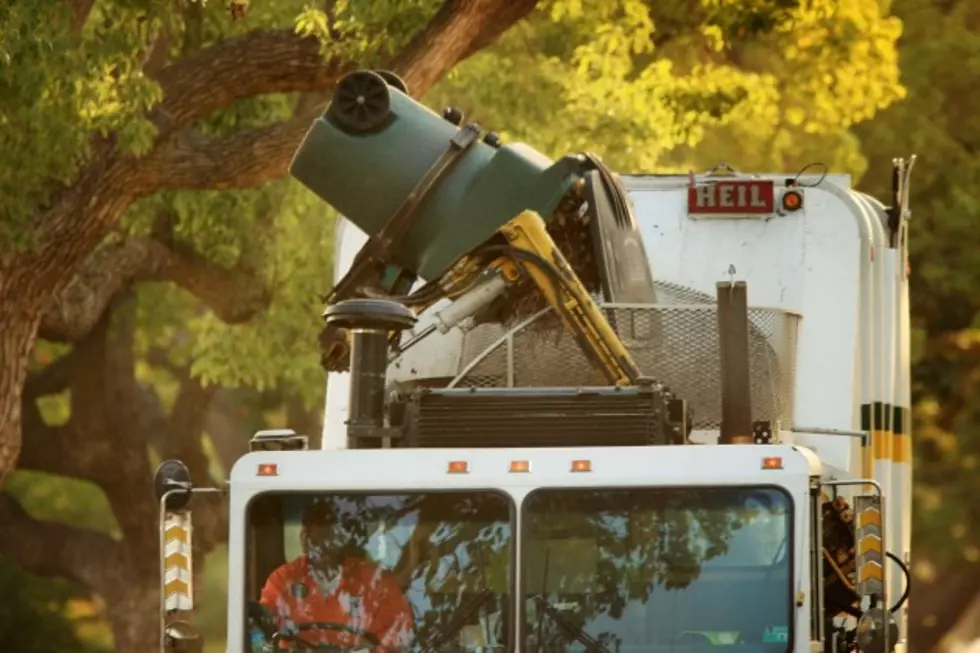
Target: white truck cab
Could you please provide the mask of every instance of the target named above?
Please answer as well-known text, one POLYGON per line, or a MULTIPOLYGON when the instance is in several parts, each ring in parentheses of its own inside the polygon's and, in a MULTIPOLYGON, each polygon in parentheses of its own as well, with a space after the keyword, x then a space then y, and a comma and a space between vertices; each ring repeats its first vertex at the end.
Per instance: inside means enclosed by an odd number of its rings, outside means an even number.
MULTIPOLYGON (((314 498, 347 508, 344 519, 374 564, 403 579, 417 629, 428 637, 413 650, 537 650, 537 646, 578 650, 696 650, 723 643, 738 651, 799 651, 796 639, 808 643, 814 589, 807 560, 814 536, 810 492, 822 470, 811 452, 788 445, 708 447, 614 447, 458 450, 257 451, 242 457, 232 472, 231 533, 244 533, 243 545, 230 548, 231 578, 229 596, 256 596, 272 569, 249 558, 267 550, 270 538, 284 536, 286 555, 299 555, 299 526, 305 505, 314 498)), ((229 651, 248 651, 245 604, 229 612, 229 651)))

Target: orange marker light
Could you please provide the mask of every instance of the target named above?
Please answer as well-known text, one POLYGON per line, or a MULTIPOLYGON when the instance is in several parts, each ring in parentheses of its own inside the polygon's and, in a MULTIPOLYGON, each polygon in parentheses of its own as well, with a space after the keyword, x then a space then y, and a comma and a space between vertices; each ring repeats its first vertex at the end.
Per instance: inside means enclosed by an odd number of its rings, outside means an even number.
POLYGON ((277 464, 266 463, 258 465, 257 474, 259 476, 278 476, 278 468, 277 464))
POLYGON ((515 460, 510 462, 510 467, 509 471, 512 473, 525 473, 530 472, 530 462, 526 460, 515 460))
POLYGON ((782 197, 782 205, 785 210, 790 211, 795 211, 801 208, 803 203, 803 198, 801 192, 794 190, 787 190, 782 197))
POLYGON ((465 461, 450 461, 448 465, 448 473, 468 473, 468 463, 465 461))
POLYGON ((762 469, 773 470, 783 469, 783 463, 781 457, 767 457, 762 459, 762 469))
POLYGON ((591 461, 583 459, 581 460, 573 460, 571 466, 571 472, 591 472, 592 470, 591 461))

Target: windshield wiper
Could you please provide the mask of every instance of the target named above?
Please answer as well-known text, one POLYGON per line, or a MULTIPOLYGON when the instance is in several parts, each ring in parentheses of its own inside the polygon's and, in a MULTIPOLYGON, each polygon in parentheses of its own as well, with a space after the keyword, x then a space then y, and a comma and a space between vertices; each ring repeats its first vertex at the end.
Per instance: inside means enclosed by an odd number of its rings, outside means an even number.
POLYGON ((468 603, 461 605, 445 628, 437 630, 431 638, 426 637, 422 653, 436 653, 442 645, 461 630, 469 620, 483 605, 492 593, 491 589, 484 589, 475 596, 468 603))
MULTIPOLYGON (((535 599, 539 603, 539 608, 543 613, 548 615, 568 636, 582 644, 586 648, 589 653, 608 653, 604 646, 581 627, 568 621, 561 613, 542 596, 538 595, 535 599)), ((537 646, 540 648, 540 641, 537 646)))

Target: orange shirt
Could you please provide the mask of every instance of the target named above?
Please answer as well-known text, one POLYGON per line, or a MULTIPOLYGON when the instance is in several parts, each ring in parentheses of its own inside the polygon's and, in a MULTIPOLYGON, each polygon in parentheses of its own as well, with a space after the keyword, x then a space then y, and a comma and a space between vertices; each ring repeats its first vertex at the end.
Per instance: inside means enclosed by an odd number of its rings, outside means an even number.
MULTIPOLYGON (((344 562, 339 581, 332 590, 323 592, 313 577, 306 557, 302 556, 281 566, 270 575, 262 591, 260 600, 277 618, 280 630, 295 625, 313 622, 333 622, 364 630, 373 633, 384 648, 405 647, 411 642, 413 617, 409 603, 391 575, 364 559, 350 558, 344 562)), ((355 644, 357 637, 341 630, 300 630, 298 637, 310 644, 331 644, 350 648, 355 644)))

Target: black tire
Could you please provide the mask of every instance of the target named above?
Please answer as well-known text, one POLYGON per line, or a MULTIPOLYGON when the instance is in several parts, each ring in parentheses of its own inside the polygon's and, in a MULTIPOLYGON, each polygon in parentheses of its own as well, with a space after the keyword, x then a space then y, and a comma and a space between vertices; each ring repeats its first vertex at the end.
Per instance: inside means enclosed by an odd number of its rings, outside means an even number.
POLYGON ((397 89, 406 95, 410 95, 406 82, 394 72, 386 70, 376 70, 375 72, 385 80, 388 84, 390 86, 397 89))
POLYGON ((385 123, 390 112, 391 100, 388 82, 379 74, 371 71, 363 70, 349 73, 338 82, 326 114, 347 131, 358 133, 374 131, 385 123))

